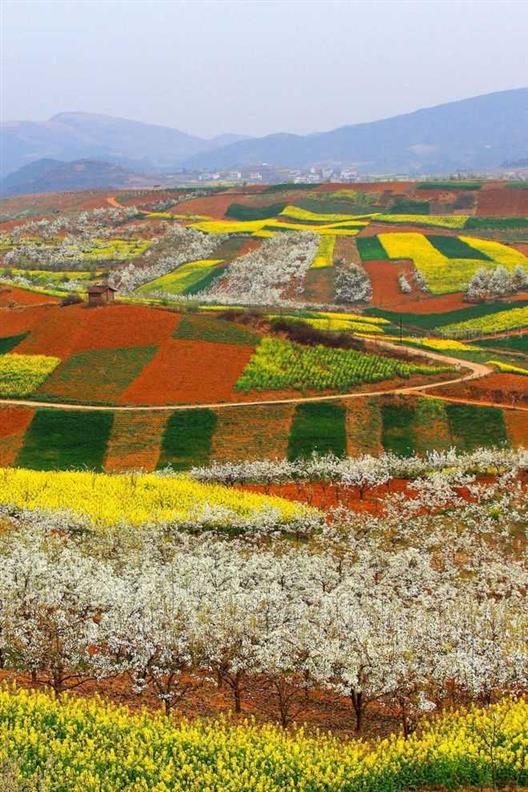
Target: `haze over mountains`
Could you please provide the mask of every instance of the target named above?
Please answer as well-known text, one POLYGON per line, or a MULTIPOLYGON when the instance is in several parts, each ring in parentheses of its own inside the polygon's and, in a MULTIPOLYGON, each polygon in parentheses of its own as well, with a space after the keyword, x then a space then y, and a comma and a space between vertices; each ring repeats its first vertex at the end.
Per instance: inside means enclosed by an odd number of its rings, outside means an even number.
MULTIPOLYGON (((220 170, 255 167, 265 164, 278 167, 307 168, 315 164, 344 165, 355 168, 360 175, 397 174, 412 175, 494 170, 508 163, 526 160, 528 153, 528 87, 479 96, 378 121, 352 125, 321 133, 302 135, 280 133, 258 138, 248 138, 241 135, 224 135, 208 140, 190 135, 176 129, 90 113, 62 113, 45 122, 20 121, 3 123, 0 128, 1 163, 0 176, 5 176, 37 160, 100 160, 142 174, 162 173, 182 167, 194 170, 220 170)), ((115 172, 114 177, 126 181, 135 176, 115 172)), ((106 172, 103 187, 112 175, 106 172)))
POLYGON ((175 167, 193 155, 240 140, 244 136, 225 134, 211 140, 199 138, 172 128, 98 114, 79 112, 66 112, 59 114, 44 122, 22 121, 5 122, 0 125, 1 168, 0 176, 4 176, 35 160, 49 158, 68 161, 82 159, 113 161, 135 170, 149 170, 175 167))

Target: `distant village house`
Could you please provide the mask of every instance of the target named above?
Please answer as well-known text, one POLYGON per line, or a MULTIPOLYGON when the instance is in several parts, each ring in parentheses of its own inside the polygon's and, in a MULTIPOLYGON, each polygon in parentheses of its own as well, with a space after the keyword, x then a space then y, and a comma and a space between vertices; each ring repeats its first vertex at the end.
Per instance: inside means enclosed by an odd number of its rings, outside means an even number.
POLYGON ((92 285, 88 289, 88 305, 93 307, 98 306, 104 306, 113 303, 116 290, 108 284, 92 285))

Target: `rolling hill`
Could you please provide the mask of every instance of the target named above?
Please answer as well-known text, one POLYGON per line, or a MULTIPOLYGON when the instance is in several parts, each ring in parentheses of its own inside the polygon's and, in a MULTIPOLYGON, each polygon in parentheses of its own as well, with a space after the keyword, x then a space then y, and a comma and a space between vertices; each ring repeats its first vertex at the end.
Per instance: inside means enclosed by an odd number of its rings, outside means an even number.
POLYGON ((52 159, 40 159, 22 167, 0 180, 0 195, 15 195, 111 188, 137 188, 151 186, 156 179, 135 173, 117 164, 91 160, 76 160, 69 162, 52 159))
POLYGON ((4 176, 33 161, 45 158, 64 160, 91 159, 115 161, 122 165, 141 170, 176 166, 183 160, 203 151, 237 141, 241 137, 236 135, 225 135, 209 140, 189 135, 172 128, 98 114, 79 112, 65 112, 54 116, 46 122, 16 121, 3 123, 0 127, 0 148, 2 152, 0 176, 4 176))

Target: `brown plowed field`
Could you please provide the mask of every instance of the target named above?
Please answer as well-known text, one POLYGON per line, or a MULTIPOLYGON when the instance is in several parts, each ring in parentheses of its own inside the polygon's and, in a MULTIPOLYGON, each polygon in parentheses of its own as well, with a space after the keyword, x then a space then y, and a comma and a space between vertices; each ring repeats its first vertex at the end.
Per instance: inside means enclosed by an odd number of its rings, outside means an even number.
POLYGON ((520 189, 503 187, 499 188, 488 187, 490 188, 480 190, 476 215, 487 217, 528 216, 528 189, 520 189))
POLYGON ((24 434, 30 423, 34 414, 34 410, 30 408, 11 406, 2 406, 0 409, 0 467, 13 465, 15 463, 18 453, 23 441, 24 434))
POLYGON ((18 308, 12 309, 4 308, 0 308, 0 336, 4 337, 21 334, 30 330, 44 318, 53 308, 50 306, 34 306, 36 307, 18 308))
POLYGON ((82 330, 82 325, 80 319, 80 313, 81 309, 78 305, 67 308, 57 308, 53 307, 45 311, 41 316, 39 321, 34 323, 30 334, 16 349, 17 353, 50 355, 65 359, 74 351, 76 341, 82 330))
POLYGON ((392 261, 384 260, 364 262, 362 266, 370 277, 372 288, 372 304, 376 307, 394 310, 396 306, 403 306, 407 311, 407 305, 417 301, 419 292, 415 287, 410 294, 403 294, 400 289, 398 279, 400 274, 405 274, 409 283, 413 285, 413 277, 414 266, 411 260, 392 261))
POLYGON ((138 377, 121 396, 120 403, 158 405, 176 403, 195 403, 233 400, 236 396, 234 386, 253 353, 253 347, 248 346, 221 344, 199 341, 189 341, 169 339, 161 344, 157 353, 138 377))
MULTIPOLYGON (((441 396, 463 398, 476 401, 487 402, 493 402, 497 404, 525 406, 528 402, 528 376, 502 373, 496 373, 479 379, 463 382, 450 386, 440 387, 436 393, 441 396)), ((526 432, 528 435, 528 414, 524 414, 524 419, 526 423, 526 432)))
POLYGON ((180 314, 139 305, 122 305, 117 304, 107 307, 90 309, 80 306, 66 309, 75 314, 82 327, 75 344, 75 351, 110 348, 123 348, 158 344, 170 337, 180 318, 180 314))
POLYGON ((0 284, 0 307, 9 306, 12 302, 18 306, 32 306, 46 304, 56 304, 60 301, 55 297, 26 290, 11 286, 5 286, 0 284))

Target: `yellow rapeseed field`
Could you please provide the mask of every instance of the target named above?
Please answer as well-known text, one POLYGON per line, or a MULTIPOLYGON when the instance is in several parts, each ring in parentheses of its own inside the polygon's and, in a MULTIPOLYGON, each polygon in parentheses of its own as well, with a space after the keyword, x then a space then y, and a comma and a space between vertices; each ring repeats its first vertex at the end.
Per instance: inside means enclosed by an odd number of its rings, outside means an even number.
POLYGON ((35 391, 61 362, 59 358, 45 355, 27 355, 13 353, 0 356, 0 396, 17 397, 26 397, 35 391))
POLYGON ((505 701, 488 709, 477 709, 443 716, 406 740, 396 735, 370 744, 359 740, 344 742, 330 736, 307 736, 302 730, 289 734, 269 725, 259 726, 249 721, 236 726, 225 720, 176 722, 164 716, 143 711, 133 714, 128 709, 93 699, 65 696, 60 702, 43 692, 0 690, 0 766, 10 766, 13 778, 53 792, 214 792, 381 792, 396 792, 442 785, 452 789, 466 785, 489 786, 493 769, 503 780, 521 785, 528 780, 528 703, 505 701))
POLYGON ((205 510, 216 507, 226 510, 226 521, 229 515, 250 519, 273 509, 284 523, 309 511, 305 507, 281 498, 234 490, 224 486, 200 483, 183 476, 158 476, 154 474, 111 474, 71 471, 45 472, 12 468, 0 468, 0 504, 31 510, 69 511, 76 515, 89 518, 94 524, 109 525, 124 523, 136 526, 149 523, 186 521, 205 510))

